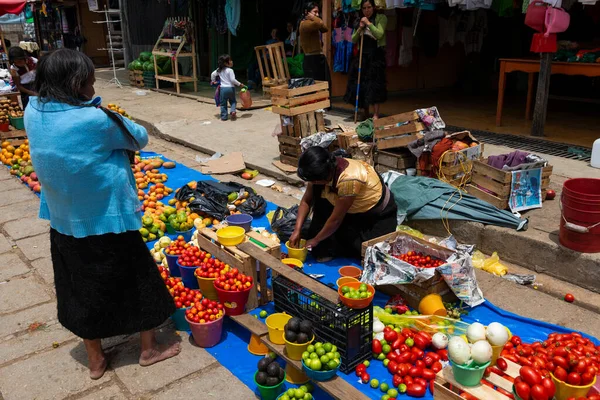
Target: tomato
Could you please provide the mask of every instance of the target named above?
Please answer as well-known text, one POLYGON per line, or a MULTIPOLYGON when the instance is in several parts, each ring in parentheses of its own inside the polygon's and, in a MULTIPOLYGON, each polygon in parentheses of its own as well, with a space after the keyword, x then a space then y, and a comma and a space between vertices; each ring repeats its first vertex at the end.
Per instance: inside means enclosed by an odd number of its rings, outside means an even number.
POLYGON ((511 354, 510 354, 503 355, 504 358, 515 363, 518 363, 518 358, 515 356, 511 354))
POLYGON ((554 382, 549 378, 544 378, 542 381, 542 386, 544 387, 547 398, 551 399, 555 396, 556 388, 554 382))
POLYGON ((492 371, 492 367, 487 367, 484 372, 484 377, 488 377, 490 376, 492 371))
POLYGON ((520 337, 515 335, 510 339, 511 343, 515 346, 521 345, 522 342, 520 337))
POLYGON ((435 379, 436 375, 436 374, 433 370, 425 368, 426 369, 423 369, 421 376, 427 381, 431 381, 435 379))
POLYGON ((556 367, 553 362, 549 362, 545 363, 545 369, 551 372, 555 372, 554 371, 556 367))
POLYGON ((413 384, 413 378, 407 375, 402 379, 404 379, 404 383, 408 386, 408 385, 413 384))
POLYGON ((571 303, 573 303, 575 299, 573 295, 569 293, 567 293, 564 298, 565 301, 571 303))
POLYGON ((502 358, 498 358, 496 364, 498 368, 502 371, 506 371, 508 367, 508 365, 506 361, 502 358))
POLYGON ((594 366, 589 366, 586 371, 588 373, 592 375, 592 376, 596 376, 598 373, 598 368, 594 366))
POLYGON ((380 341, 376 339, 375 338, 372 342, 372 351, 373 353, 378 355, 378 354, 382 353, 382 346, 380 341))
POLYGON ((414 346, 422 350, 426 349, 429 345, 429 344, 426 339, 419 335, 416 335, 413 340, 414 340, 414 346))
POLYGON ((516 394, 523 400, 530 400, 530 387, 524 382, 520 382, 514 384, 516 394))
POLYGON ((571 385, 578 386, 581 384, 581 376, 580 374, 575 372, 572 372, 568 374, 566 382, 571 385))
POLYGON ((415 383, 411 383, 413 384, 407 385, 407 389, 406 394, 413 397, 422 397, 425 395, 426 391, 426 386, 424 385, 419 384, 415 383))
POLYGON ((410 365, 405 363, 401 363, 398 368, 397 373, 398 374, 403 377, 407 375, 410 369, 410 365))
POLYGON ((437 353, 442 361, 448 361, 448 351, 445 349, 441 350, 438 350, 437 353))
POLYGON ((397 357, 397 362, 400 363, 405 363, 410 361, 412 353, 408 351, 401 354, 397 357))
POLYGON ((555 365, 564 369, 567 370, 569 369, 569 363, 564 357, 558 356, 554 356, 552 360, 555 365))
POLYGON ((442 364, 438 361, 436 361, 431 367, 432 370, 436 373, 437 373, 443 369, 442 364))
POLYGON ((419 377, 422 375, 423 369, 415 366, 409 369, 408 375, 414 378, 419 377))
POLYGON ((548 400, 548 397, 544 388, 541 384, 537 384, 533 386, 532 386, 530 391, 530 395, 532 400, 548 400))
POLYGON ((432 353, 428 353, 424 356, 423 361, 427 367, 431 367, 435 361, 430 354, 432 353))
POLYGON ((582 374, 581 375, 581 385, 585 386, 586 385, 591 384, 595 376, 590 374, 586 372, 582 374))
POLYGON ((387 342, 391 344, 397 340, 398 338, 398 333, 391 329, 388 331, 386 333, 384 329, 384 338, 386 341, 387 342))
POLYGON ((366 371, 366 366, 362 363, 358 365, 355 370, 356 376, 361 377, 364 372, 366 371))
POLYGON ((392 343, 391 347, 395 350, 400 348, 404 343, 406 339, 403 335, 398 335, 398 338, 392 343))
POLYGON ((364 383, 368 383, 370 380, 370 375, 366 372, 361 375, 361 381, 364 383))
POLYGON ((560 366, 557 366, 554 372, 554 376, 559 380, 565 382, 567 379, 568 374, 566 370, 560 366))
POLYGON ((393 375, 397 373, 398 369, 398 363, 394 362, 395 361, 390 361, 387 367, 389 372, 393 375))
POLYGON ((519 371, 519 375, 522 377, 523 381, 530 385, 530 386, 537 385, 541 383, 542 379, 541 375, 536 370, 532 368, 527 366, 523 366, 519 371))
POLYGON ((399 385, 403 383, 403 380, 401 376, 399 375, 394 375, 392 382, 393 386, 397 388, 399 385))

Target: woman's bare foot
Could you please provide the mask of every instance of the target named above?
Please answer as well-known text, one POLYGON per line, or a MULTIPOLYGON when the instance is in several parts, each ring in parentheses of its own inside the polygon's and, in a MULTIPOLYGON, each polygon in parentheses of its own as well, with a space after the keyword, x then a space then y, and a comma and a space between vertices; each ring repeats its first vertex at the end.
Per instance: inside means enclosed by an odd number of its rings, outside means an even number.
POLYGON ((90 372, 90 378, 94 380, 100 379, 104 374, 108 366, 108 361, 106 357, 95 360, 88 360, 88 363, 90 372))
POLYGON ((142 366, 149 366, 159 362, 175 356, 179 354, 181 350, 180 343, 173 343, 171 344, 156 344, 150 349, 142 352, 139 359, 139 364, 142 366))

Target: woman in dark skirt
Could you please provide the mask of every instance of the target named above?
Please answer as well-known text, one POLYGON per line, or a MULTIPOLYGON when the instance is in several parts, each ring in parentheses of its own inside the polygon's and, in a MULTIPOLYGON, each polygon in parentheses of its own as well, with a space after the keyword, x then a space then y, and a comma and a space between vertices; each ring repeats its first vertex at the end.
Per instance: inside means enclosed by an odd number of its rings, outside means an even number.
POLYGON ((25 123, 30 143, 32 162, 43 187, 40 206, 40 217, 50 220, 51 253, 54 271, 59 322, 83 340, 87 351, 91 379, 100 379, 109 364, 100 344, 102 338, 139 332, 141 337, 140 365, 147 366, 176 355, 181 351, 178 343, 163 345, 156 344, 154 329, 165 321, 175 310, 174 303, 140 234, 141 217, 135 182, 130 166, 130 155, 147 144, 148 136, 144 128, 100 106, 101 98, 94 98, 94 65, 84 53, 62 48, 42 58, 38 66, 35 88, 40 97, 32 97, 25 113, 25 123))
POLYGON ((328 28, 319 16, 319 7, 317 3, 313 2, 308 2, 305 8, 304 17, 299 26, 300 44, 305 55, 303 63, 304 77, 313 79, 319 81, 329 81, 331 89, 331 79, 327 59, 323 52, 321 37, 322 33, 328 32, 328 28))
POLYGON ((323 148, 316 146, 310 148, 300 157, 298 167, 298 177, 309 183, 300 204, 295 229, 290 238, 290 245, 295 246, 300 241, 302 227, 311 210, 313 214, 306 245, 319 262, 326 262, 339 255, 361 259, 361 247, 363 242, 395 231, 397 224, 397 208, 392 194, 371 165, 361 161, 335 157, 323 148))
MULTIPOLYGON (((369 117, 369 108, 372 104, 374 109, 373 119, 379 118, 379 105, 387 100, 385 47, 386 43, 385 34, 387 23, 387 17, 383 14, 377 13, 374 4, 374 0, 363 0, 361 5, 362 17, 359 22, 359 26, 351 37, 354 43, 360 42, 361 35, 364 36, 363 41, 361 75, 358 106, 364 110, 364 119, 369 117)), ((347 104, 355 105, 356 101, 359 65, 359 56, 353 60, 350 68, 347 89, 344 99, 347 104)))

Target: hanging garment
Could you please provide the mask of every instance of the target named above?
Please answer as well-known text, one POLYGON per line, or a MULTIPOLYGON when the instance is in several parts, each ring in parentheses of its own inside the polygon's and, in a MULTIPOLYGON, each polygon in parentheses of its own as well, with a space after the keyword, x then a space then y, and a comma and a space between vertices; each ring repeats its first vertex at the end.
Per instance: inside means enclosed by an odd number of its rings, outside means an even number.
POLYGON ((232 35, 237 36, 237 28, 240 22, 241 8, 240 0, 226 0, 225 9, 225 13, 227 20, 228 28, 232 35))
POLYGON ((333 68, 335 72, 348 73, 353 51, 352 37, 353 29, 349 27, 344 28, 336 28, 333 32, 332 38, 335 49, 334 54, 334 64, 333 68))
POLYGON ((456 39, 456 33, 458 21, 458 17, 457 13, 452 13, 448 18, 440 17, 438 18, 439 26, 439 46, 441 47, 447 43, 451 46, 454 46, 456 39))
POLYGON ((487 34, 487 28, 488 26, 486 13, 484 9, 479 9, 473 13, 469 13, 467 31, 464 43, 465 48, 465 52, 467 55, 473 53, 479 53, 483 45, 484 39, 487 34))
POLYGON ((405 67, 410 65, 412 61, 413 57, 413 26, 407 27, 402 27, 402 43, 400 48, 399 55, 398 64, 405 67))
POLYGON ((405 0, 386 0, 386 5, 387 9, 400 8, 405 8, 404 1, 405 0))

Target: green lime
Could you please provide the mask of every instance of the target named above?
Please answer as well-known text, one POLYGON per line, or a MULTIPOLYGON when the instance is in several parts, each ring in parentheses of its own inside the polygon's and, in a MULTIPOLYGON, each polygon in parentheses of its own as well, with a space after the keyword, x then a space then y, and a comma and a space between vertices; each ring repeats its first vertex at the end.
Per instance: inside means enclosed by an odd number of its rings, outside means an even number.
POLYGON ((391 346, 387 344, 383 346, 382 345, 382 350, 383 354, 387 355, 391 350, 391 346))
POLYGON ((388 343, 387 342, 384 338, 384 340, 381 340, 380 343, 382 346, 388 343))
POLYGON ((315 346, 313 345, 309 345, 307 348, 307 352, 311 353, 315 352, 315 346))
POLYGON ((370 293, 368 292, 361 292, 360 294, 360 298, 363 299, 370 297, 370 293))
POLYGON ((408 338, 405 340, 405 344, 409 347, 412 347, 414 344, 414 339, 410 338, 408 338))
POLYGON ((283 394, 280 398, 279 400, 291 400, 291 399, 287 393, 285 394, 283 394))
POLYGON ((378 387, 379 385, 379 381, 376 379, 371 379, 370 384, 371 388, 375 388, 374 389, 378 387))
POLYGON ((310 382, 309 382, 304 385, 307 389, 308 393, 312 393, 314 390, 314 385, 310 382))
POLYGON ((340 353, 336 351, 334 354, 334 357, 332 358, 337 359, 341 359, 341 355, 340 353))
MULTIPOLYGON (((381 392, 389 394, 388 389, 389 391, 389 385, 385 382, 381 384, 380 388, 381 392)), ((390 395, 390 397, 394 397, 392 396, 390 395)))
POLYGON ((295 399, 302 400, 304 398, 305 392, 303 390, 299 389, 295 389, 295 399))
POLYGON ((325 349, 322 347, 320 347, 316 349, 316 353, 319 357, 325 355, 326 353, 325 349))
POLYGON ((307 386, 303 385, 298 388, 298 389, 302 390, 304 393, 308 393, 308 389, 307 386))
POLYGON ((326 356, 331 360, 335 358, 335 355, 331 352, 329 352, 324 355, 326 356))
POLYGON ((311 360, 310 363, 310 369, 317 371, 320 371, 322 367, 322 364, 320 360, 315 358, 316 359, 311 360))
POLYGON ((352 293, 348 292, 349 293, 345 293, 344 296, 346 298, 351 299, 353 298, 352 295, 353 297, 352 293))
POLYGON ((335 360, 330 360, 327 365, 331 370, 332 370, 336 369, 339 365, 339 363, 335 360))
POLYGON ((321 342, 316 342, 314 346, 316 349, 322 347, 323 345, 323 343, 321 342))
POLYGON ((368 290, 368 289, 367 285, 363 283, 363 284, 360 285, 358 290, 361 292, 364 292, 368 290))
POLYGON ((326 351, 327 352, 331 352, 332 350, 332 344, 330 343, 325 343, 323 346, 323 347, 326 351))
POLYGON ((267 311, 263 310, 262 310, 259 315, 262 318, 266 318, 268 315, 267 311))
POLYGON ((417 310, 413 310, 411 314, 417 316, 415 315, 419 315, 419 312, 417 310))
POLYGON ((330 361, 329 357, 328 357, 325 355, 324 355, 320 357, 320 360, 322 364, 326 364, 330 361))
POLYGON ((313 398, 312 394, 308 393, 305 393, 303 399, 304 400, 313 400, 313 398))
POLYGON ((330 351, 334 353, 336 353, 338 350, 337 346, 333 345, 332 346, 332 347, 330 351))
POLYGON ((272 352, 269 352, 268 354, 269 358, 273 359, 274 361, 277 357, 276 353, 272 352))
POLYGON ((387 392, 388 395, 392 398, 397 398, 398 394, 398 390, 394 389, 389 389, 387 392))
POLYGON ((349 294, 351 299, 359 299, 360 297, 360 295, 358 293, 354 292, 349 294))
POLYGON ((401 329, 397 327, 393 329, 395 330, 394 331, 397 333, 401 333, 401 329))
POLYGON ((308 357, 312 360, 313 359, 318 359, 319 357, 319 355, 315 352, 311 353, 310 352, 310 357, 308 357))
POLYGON ((341 289, 342 294, 345 294, 349 292, 350 290, 351 289, 347 286, 343 286, 341 289))
POLYGON ((390 398, 390 396, 386 394, 382 396, 380 400, 389 400, 390 398))
POLYGON ((310 357, 310 353, 307 351, 306 351, 302 353, 302 359, 305 360, 309 359, 310 357))
POLYGON ((386 358, 386 359, 383 360, 383 363, 384 367, 387 367, 390 361, 390 360, 386 358))
POLYGON ((377 357, 377 361, 378 360, 382 361, 386 359, 386 355, 384 353, 380 353, 377 357))
POLYGON ((364 362, 363 360, 363 364, 367 367, 371 366, 370 365, 370 364, 369 360, 365 360, 364 362))
POLYGON ((406 384, 403 383, 399 385, 398 390, 401 393, 405 393, 407 391, 407 387, 406 384))
POLYGON ((296 397, 295 396, 295 389, 293 388, 291 388, 287 390, 286 394, 292 398, 296 397))

